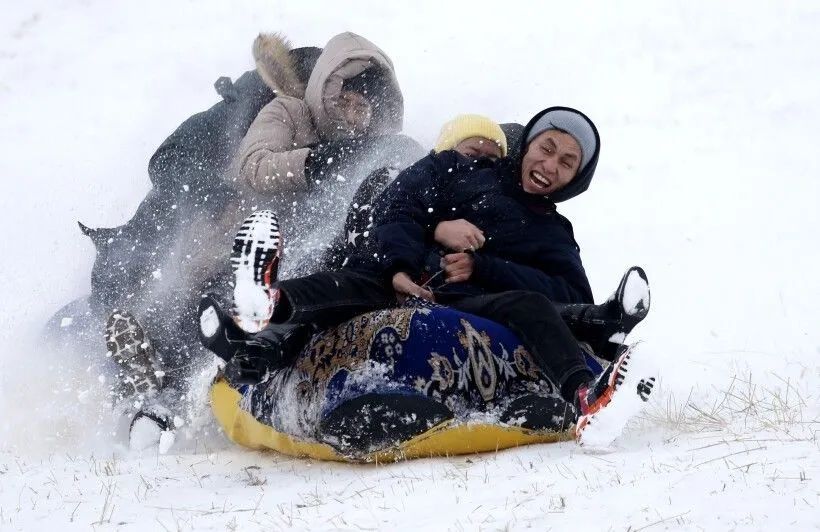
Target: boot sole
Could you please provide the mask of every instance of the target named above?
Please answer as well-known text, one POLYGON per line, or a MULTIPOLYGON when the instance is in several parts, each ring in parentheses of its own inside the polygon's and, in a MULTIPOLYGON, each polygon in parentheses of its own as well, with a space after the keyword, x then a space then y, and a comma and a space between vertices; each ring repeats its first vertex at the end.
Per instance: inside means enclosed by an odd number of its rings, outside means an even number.
POLYGON ((621 309, 625 316, 632 316, 642 320, 648 314, 651 302, 651 297, 648 278, 644 270, 638 266, 632 266, 623 276, 616 291, 616 298, 621 305, 621 309))
POLYGON ((235 237, 230 260, 235 280, 234 299, 234 307, 244 328, 254 332, 267 322, 271 316, 273 304, 272 284, 276 281, 280 261, 282 241, 276 214, 269 210, 253 212, 244 222, 235 237))
POLYGON ((619 305, 622 316, 621 323, 621 330, 610 337, 608 341, 616 343, 623 343, 628 335, 649 313, 651 302, 651 294, 647 275, 641 267, 633 266, 622 277, 614 296, 619 305))
POLYGON ((255 211, 243 223, 235 237, 230 260, 233 272, 237 281, 252 282, 262 287, 269 288, 276 279, 282 241, 278 221, 275 214, 271 210, 255 211))
POLYGON ((120 399, 141 395, 145 397, 150 397, 156 394, 162 387, 164 374, 151 342, 135 317, 131 313, 120 311, 114 311, 107 320, 105 338, 108 352, 120 369, 118 380, 120 388, 116 393, 120 399))

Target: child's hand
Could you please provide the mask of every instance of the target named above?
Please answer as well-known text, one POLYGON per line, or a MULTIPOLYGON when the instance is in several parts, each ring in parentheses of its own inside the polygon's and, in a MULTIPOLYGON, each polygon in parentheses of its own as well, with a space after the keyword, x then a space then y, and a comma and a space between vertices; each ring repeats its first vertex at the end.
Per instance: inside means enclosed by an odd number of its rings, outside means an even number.
POLYGON ((434 303, 434 297, 431 291, 416 284, 407 273, 399 272, 392 277, 392 284, 399 302, 403 302, 408 296, 413 296, 421 298, 434 303))
POLYGON ((471 253, 456 253, 445 255, 443 259, 443 265, 447 277, 446 282, 451 283, 467 281, 472 275, 474 267, 474 259, 471 253))

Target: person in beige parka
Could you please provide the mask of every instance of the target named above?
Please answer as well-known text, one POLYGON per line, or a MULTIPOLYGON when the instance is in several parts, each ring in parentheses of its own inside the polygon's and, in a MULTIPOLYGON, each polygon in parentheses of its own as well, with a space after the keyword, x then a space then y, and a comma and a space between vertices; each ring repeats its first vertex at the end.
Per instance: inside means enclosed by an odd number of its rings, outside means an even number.
POLYGON ((283 264, 285 272, 305 274, 318 267, 319 258, 332 237, 333 229, 342 226, 347 205, 360 183, 370 174, 385 168, 402 170, 423 156, 424 149, 411 138, 399 134, 403 125, 404 102, 392 62, 385 52, 365 38, 350 31, 331 37, 319 56, 305 85, 300 84, 290 57, 288 41, 277 34, 262 34, 255 41, 253 49, 258 71, 277 96, 260 111, 241 143, 227 180, 240 194, 244 212, 266 207, 277 213, 285 240, 291 250, 283 264))
POLYGON ((318 59, 305 88, 297 84, 287 53, 273 54, 264 51, 279 48, 287 50, 287 42, 277 35, 261 35, 253 45, 258 69, 278 96, 261 110, 241 143, 236 160, 236 170, 228 176, 236 188, 264 197, 307 192, 314 185, 332 176, 332 172, 325 172, 319 169, 323 164, 341 167, 346 157, 365 147, 363 142, 355 142, 368 137, 396 134, 401 131, 403 119, 403 99, 391 60, 380 48, 365 38, 350 32, 345 32, 330 39, 318 59), (271 57, 282 58, 277 61, 264 61, 271 57))

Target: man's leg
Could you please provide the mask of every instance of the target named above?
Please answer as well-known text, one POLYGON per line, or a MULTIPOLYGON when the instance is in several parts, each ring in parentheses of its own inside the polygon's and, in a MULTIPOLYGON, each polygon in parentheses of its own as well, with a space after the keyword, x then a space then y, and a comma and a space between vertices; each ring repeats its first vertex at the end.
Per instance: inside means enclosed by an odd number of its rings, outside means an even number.
POLYGON ((607 445, 618 436, 628 420, 642 409, 654 387, 655 377, 628 370, 633 351, 627 348, 598 378, 593 378, 580 353, 575 340, 553 305, 545 296, 535 293, 514 291, 490 295, 463 298, 450 304, 455 308, 500 322, 518 334, 544 372, 559 386, 562 397, 575 406, 579 415, 576 425, 576 438, 580 444, 607 445), (607 408, 618 393, 618 409, 607 408))
POLYGON ((549 299, 539 293, 523 291, 508 291, 500 293, 462 298, 449 303, 453 308, 492 320, 508 327, 517 334, 532 354, 535 361, 548 377, 559 387, 562 397, 570 403, 574 403, 576 392, 580 386, 593 380, 593 376, 580 352, 577 342, 549 299))
POLYGON ((373 276, 347 270, 343 270, 336 272, 322 272, 300 278, 281 281, 274 285, 279 294, 271 321, 275 323, 310 324, 320 329, 336 325, 365 312, 385 308, 395 301, 395 296, 390 283, 373 276))
POLYGON ((200 340, 204 347, 224 360, 233 364, 233 381, 240 384, 258 382, 269 369, 280 367, 291 362, 309 340, 314 331, 339 324, 359 314, 389 306, 395 300, 392 288, 378 278, 344 270, 337 272, 323 272, 300 278, 279 282, 274 285, 274 305, 270 323, 255 334, 244 331, 213 297, 207 296, 201 299, 199 307, 200 340))
POLYGON ((242 364, 242 374, 254 379, 263 375, 269 365, 279 366, 292 359, 309 339, 311 331, 336 325, 361 313, 389 306, 396 299, 391 284, 375 276, 352 271, 324 272, 276 283, 281 251, 281 241, 278 221, 274 211, 263 210, 255 212, 244 221, 235 238, 231 260, 235 279, 234 300, 236 314, 232 317, 212 294, 207 295, 200 300, 198 311, 200 340, 203 346, 227 362, 239 355, 237 361, 242 364))

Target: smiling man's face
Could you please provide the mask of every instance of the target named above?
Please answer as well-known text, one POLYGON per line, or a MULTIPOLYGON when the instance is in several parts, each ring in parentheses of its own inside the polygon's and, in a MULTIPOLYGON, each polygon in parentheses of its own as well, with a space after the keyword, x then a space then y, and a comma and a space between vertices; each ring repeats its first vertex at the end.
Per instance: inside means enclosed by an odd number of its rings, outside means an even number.
POLYGON ((543 132, 537 136, 528 144, 527 149, 522 161, 522 169, 521 182, 523 190, 528 193, 538 195, 548 195, 559 190, 568 184, 577 174, 580 166, 582 153, 579 145, 572 136, 559 130, 552 129, 543 132))

